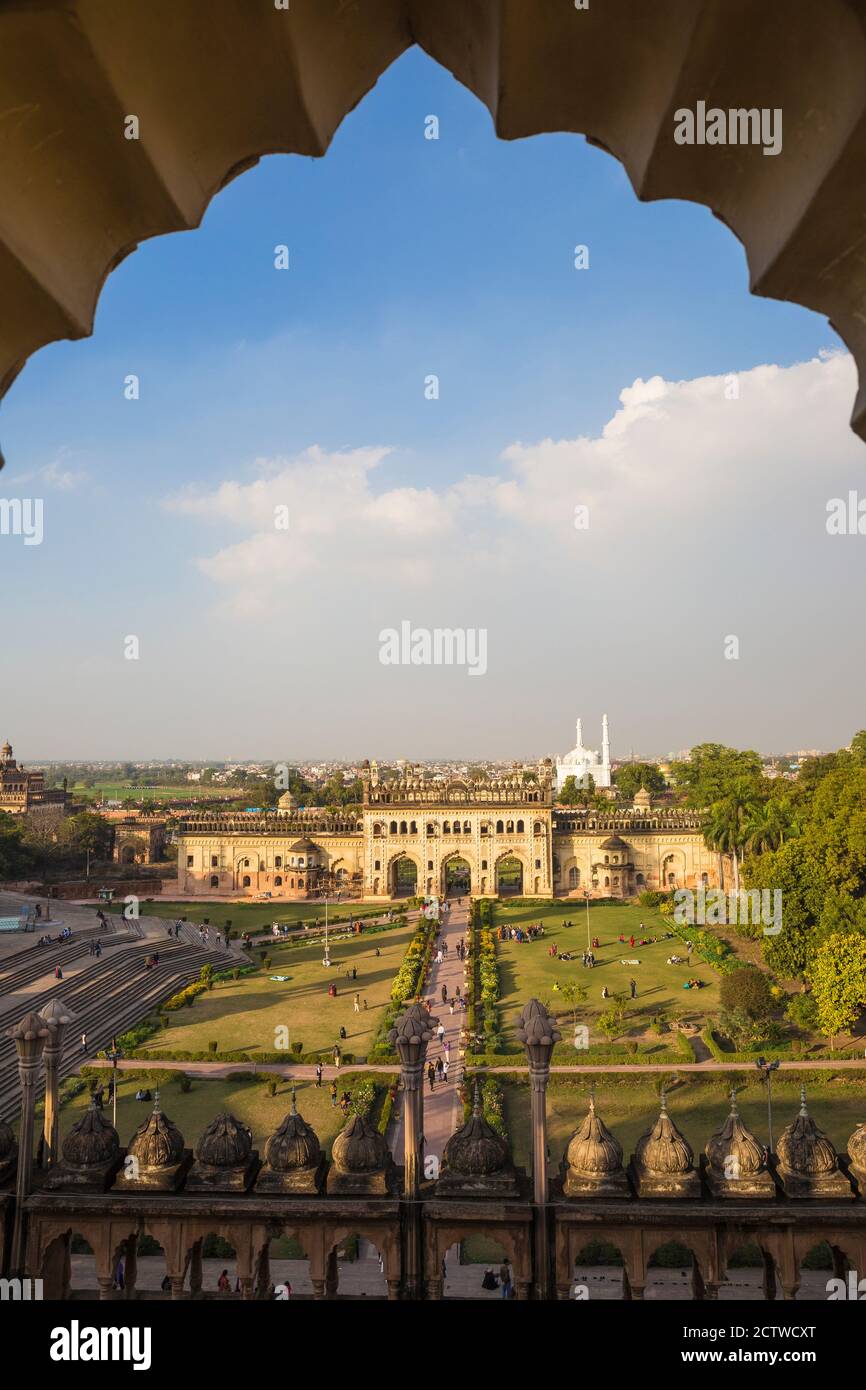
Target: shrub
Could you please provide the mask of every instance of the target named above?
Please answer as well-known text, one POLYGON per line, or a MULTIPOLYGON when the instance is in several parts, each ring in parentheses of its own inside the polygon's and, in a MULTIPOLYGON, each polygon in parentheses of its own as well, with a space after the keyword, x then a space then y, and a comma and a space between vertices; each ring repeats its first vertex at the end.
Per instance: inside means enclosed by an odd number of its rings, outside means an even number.
POLYGON ((721 1007, 724 1011, 742 1012, 749 1018, 753 1020, 765 1019, 771 1012, 773 1004, 768 977, 761 970, 748 966, 740 966, 722 978, 720 992, 721 1007))
POLYGON ((272 1097, 275 1096, 277 1089, 277 1080, 271 1077, 267 1082, 267 1094, 272 1097))
POLYGON ((182 1073, 179 1080, 179 1085, 181 1092, 185 1094, 190 1092, 192 1088, 192 1082, 188 1074, 182 1073))
POLYGON ((218 1049, 218 1041, 208 1041, 208 1051, 213 1054, 217 1053, 218 1049))

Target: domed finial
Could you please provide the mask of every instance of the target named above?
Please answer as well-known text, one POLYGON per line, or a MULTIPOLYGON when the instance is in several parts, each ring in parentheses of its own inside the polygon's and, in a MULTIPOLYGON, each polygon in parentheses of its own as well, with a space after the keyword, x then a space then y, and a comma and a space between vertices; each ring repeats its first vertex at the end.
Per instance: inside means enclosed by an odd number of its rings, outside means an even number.
POLYGON ((293 1117, 298 1115, 295 1086, 293 1081, 291 1088, 291 1107, 290 1112, 293 1117))
POLYGON ((808 1112, 807 1105, 805 1084, 801 1084, 800 1093, 801 1104, 799 1113, 801 1117, 808 1117, 808 1112))
POLYGON ((664 1082, 662 1082, 660 1090, 660 1115, 667 1115, 666 1096, 666 1090, 664 1082))
POLYGON ((731 1117, 738 1117, 737 1094, 736 1086, 732 1084, 729 1092, 731 1104, 731 1108, 730 1113, 731 1117))
POLYGON ((161 1114, 160 1093, 158 1086, 154 1092, 154 1107, 153 1114, 161 1114))
POLYGON ((483 1117, 483 1108, 481 1099, 480 1084, 476 1078, 474 1089, 473 1113, 474 1118, 483 1117))

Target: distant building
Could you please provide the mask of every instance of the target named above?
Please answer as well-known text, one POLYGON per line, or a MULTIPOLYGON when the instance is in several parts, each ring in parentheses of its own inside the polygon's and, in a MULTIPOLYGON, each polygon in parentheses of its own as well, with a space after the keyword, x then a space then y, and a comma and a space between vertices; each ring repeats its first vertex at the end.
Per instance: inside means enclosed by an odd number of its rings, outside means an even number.
POLYGON ((42 771, 28 771, 15 760, 11 744, 7 741, 0 749, 0 811, 10 814, 25 814, 50 806, 65 809, 70 799, 64 778, 62 789, 47 789, 42 771))
POLYGON ((576 725, 576 746, 562 758, 556 758, 556 792, 561 791, 567 778, 573 776, 578 787, 586 786, 586 778, 592 775, 594 786, 603 789, 611 787, 611 768, 608 718, 605 713, 602 722, 602 746, 600 758, 597 751, 585 748, 582 743, 582 721, 578 717, 576 725))

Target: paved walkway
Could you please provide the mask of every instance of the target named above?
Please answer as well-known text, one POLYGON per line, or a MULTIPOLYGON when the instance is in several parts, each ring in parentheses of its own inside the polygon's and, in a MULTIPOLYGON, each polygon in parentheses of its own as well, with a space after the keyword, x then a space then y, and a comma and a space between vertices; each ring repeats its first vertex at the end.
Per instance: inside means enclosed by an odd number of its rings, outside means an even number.
MULTIPOLYGON (((457 945, 461 937, 466 940, 468 913, 466 901, 460 907, 453 898, 450 911, 437 939, 437 945, 447 944, 447 953, 439 964, 434 959, 425 989, 425 997, 432 1015, 438 1018, 445 1031, 441 1041, 435 1040, 427 1047, 428 1063, 446 1058, 445 1042, 450 1045, 448 1081, 436 1081, 431 1092, 426 1073, 424 1080, 424 1158, 434 1155, 440 1161, 447 1141, 462 1122, 462 1106, 458 1093, 458 1084, 462 1080, 463 1064, 459 1056, 459 1037, 466 1015, 456 1004, 452 1015, 449 1001, 456 1000, 458 987, 462 996, 466 989, 464 966, 457 954, 457 945), (446 1003, 442 1000, 443 988, 446 995, 446 1003)), ((402 1109, 396 1129, 392 1150, 398 1162, 402 1160, 403 1146, 402 1109)))

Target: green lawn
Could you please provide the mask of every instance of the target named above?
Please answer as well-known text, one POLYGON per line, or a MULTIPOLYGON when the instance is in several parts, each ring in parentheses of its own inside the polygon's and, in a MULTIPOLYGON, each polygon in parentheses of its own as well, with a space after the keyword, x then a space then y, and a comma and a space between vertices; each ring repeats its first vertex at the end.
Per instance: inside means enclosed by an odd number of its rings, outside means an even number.
MULTIPOLYGON (((160 900, 142 899, 142 915, 174 920, 184 917, 190 922, 201 923, 206 917, 213 927, 222 928, 226 921, 231 921, 233 929, 254 933, 270 928, 275 920, 295 925, 303 922, 324 924, 324 903, 317 901, 304 903, 274 901, 266 903, 223 902, 160 900)), ((328 923, 383 915, 383 907, 343 903, 337 906, 329 904, 328 923)), ((123 903, 112 903, 107 910, 117 913, 122 912, 123 903)))
MULTIPOLYGON (((698 1155, 729 1112, 730 1073, 727 1078, 682 1078, 683 1084, 668 1092, 668 1110, 698 1155)), ((636 1142, 658 1115, 658 1094, 651 1080, 623 1084, 609 1083, 599 1076, 596 1088, 596 1103, 599 1114, 623 1146, 626 1162, 634 1149, 636 1142)), ((841 1153, 857 1124, 866 1119, 866 1081, 841 1078, 808 1087, 808 1105, 811 1114, 841 1153)), ((554 1077, 548 1087, 548 1129, 551 1158, 558 1163, 573 1132, 587 1111, 591 1082, 590 1078, 571 1084, 554 1077)), ((530 1094, 528 1084, 508 1082, 505 1087, 507 1122, 516 1161, 526 1166, 530 1160, 530 1094)), ((738 1108, 745 1123, 765 1145, 768 1139, 766 1089, 758 1076, 738 1093, 738 1108)), ((799 1082, 786 1080, 773 1080, 773 1118, 775 1142, 784 1127, 796 1117, 800 1102, 799 1082)))
MULTIPOLYGON (((210 1121, 220 1112, 229 1111, 251 1128, 254 1142, 262 1158, 265 1140, 278 1126, 291 1106, 290 1083, 281 1083, 274 1097, 269 1096, 264 1081, 231 1079, 215 1080, 193 1078, 190 1092, 182 1093, 178 1079, 164 1083, 160 1091, 162 1109, 180 1128, 188 1147, 193 1148, 210 1121)), ((314 1081, 299 1080, 296 1084, 298 1111, 315 1131, 324 1150, 329 1151, 334 1138, 344 1122, 340 1108, 332 1106, 327 1083, 317 1090, 314 1081)), ((121 1070, 118 1092, 117 1127, 122 1145, 127 1145, 135 1130, 153 1108, 150 1104, 135 1101, 134 1096, 141 1082, 124 1080, 121 1070)), ((61 1108, 61 1134, 65 1135, 90 1104, 88 1092, 75 1097, 61 1108)), ((353 1090, 356 1084, 369 1079, 388 1087, 394 1078, 373 1073, 352 1073, 348 1069, 339 1077, 340 1092, 353 1090)), ((106 1103, 104 1114, 111 1120, 111 1105, 106 1103)))
POLYGON ((329 970, 322 966, 322 943, 271 950, 271 971, 216 984, 212 991, 199 996, 192 1007, 170 1014, 171 1025, 144 1045, 152 1051, 205 1051, 211 1041, 217 1041, 219 1052, 270 1052, 275 1050, 276 1028, 287 1027, 290 1047, 301 1042, 304 1053, 333 1048, 342 1024, 348 1033, 340 1047, 357 1058, 365 1057, 390 998, 391 986, 413 932, 408 926, 387 931, 335 940, 330 954, 334 963, 329 970), (353 1012, 354 991, 361 995, 361 1012, 353 1012), (326 988, 333 982, 338 986, 337 998, 329 998, 326 988), (346 970, 358 969, 357 983, 346 978, 346 970), (285 983, 269 978, 278 973, 290 976, 285 983))
POLYGON ((586 1003, 580 1006, 579 1019, 590 1024, 592 1043, 605 1041, 591 1026, 607 1006, 601 996, 605 985, 610 993, 629 992, 629 979, 635 978, 639 993, 627 1016, 622 1036, 643 1034, 655 1013, 715 1014, 719 1007, 719 975, 694 952, 691 967, 666 965, 670 954, 686 955, 684 944, 675 938, 632 949, 628 943, 630 935, 663 938, 669 927, 657 911, 630 905, 589 905, 589 935, 599 938, 595 969, 587 970, 580 959, 587 944, 587 916, 585 904, 577 901, 522 905, 496 904, 495 923, 521 925, 543 922, 546 935, 531 942, 495 941, 502 999, 500 1006, 504 1033, 509 1043, 514 1042, 513 1029, 525 1001, 536 996, 559 1014, 566 1008, 553 985, 574 980, 588 990, 586 1003), (567 963, 550 957, 547 950, 555 941, 559 952, 574 952, 578 958, 567 963), (683 982, 692 976, 704 981, 706 989, 683 990, 683 982), (639 959, 639 966, 622 965, 622 958, 639 959), (625 945, 618 942, 620 932, 627 938, 625 945), (562 924, 571 919, 571 928, 562 924))
POLYGON ((170 786, 147 786, 133 785, 129 782, 94 781, 93 786, 85 787, 80 781, 70 785, 68 790, 79 799, 103 797, 123 801, 130 799, 134 801, 147 799, 156 801, 175 800, 243 800, 244 793, 240 789, 194 783, 170 786))

